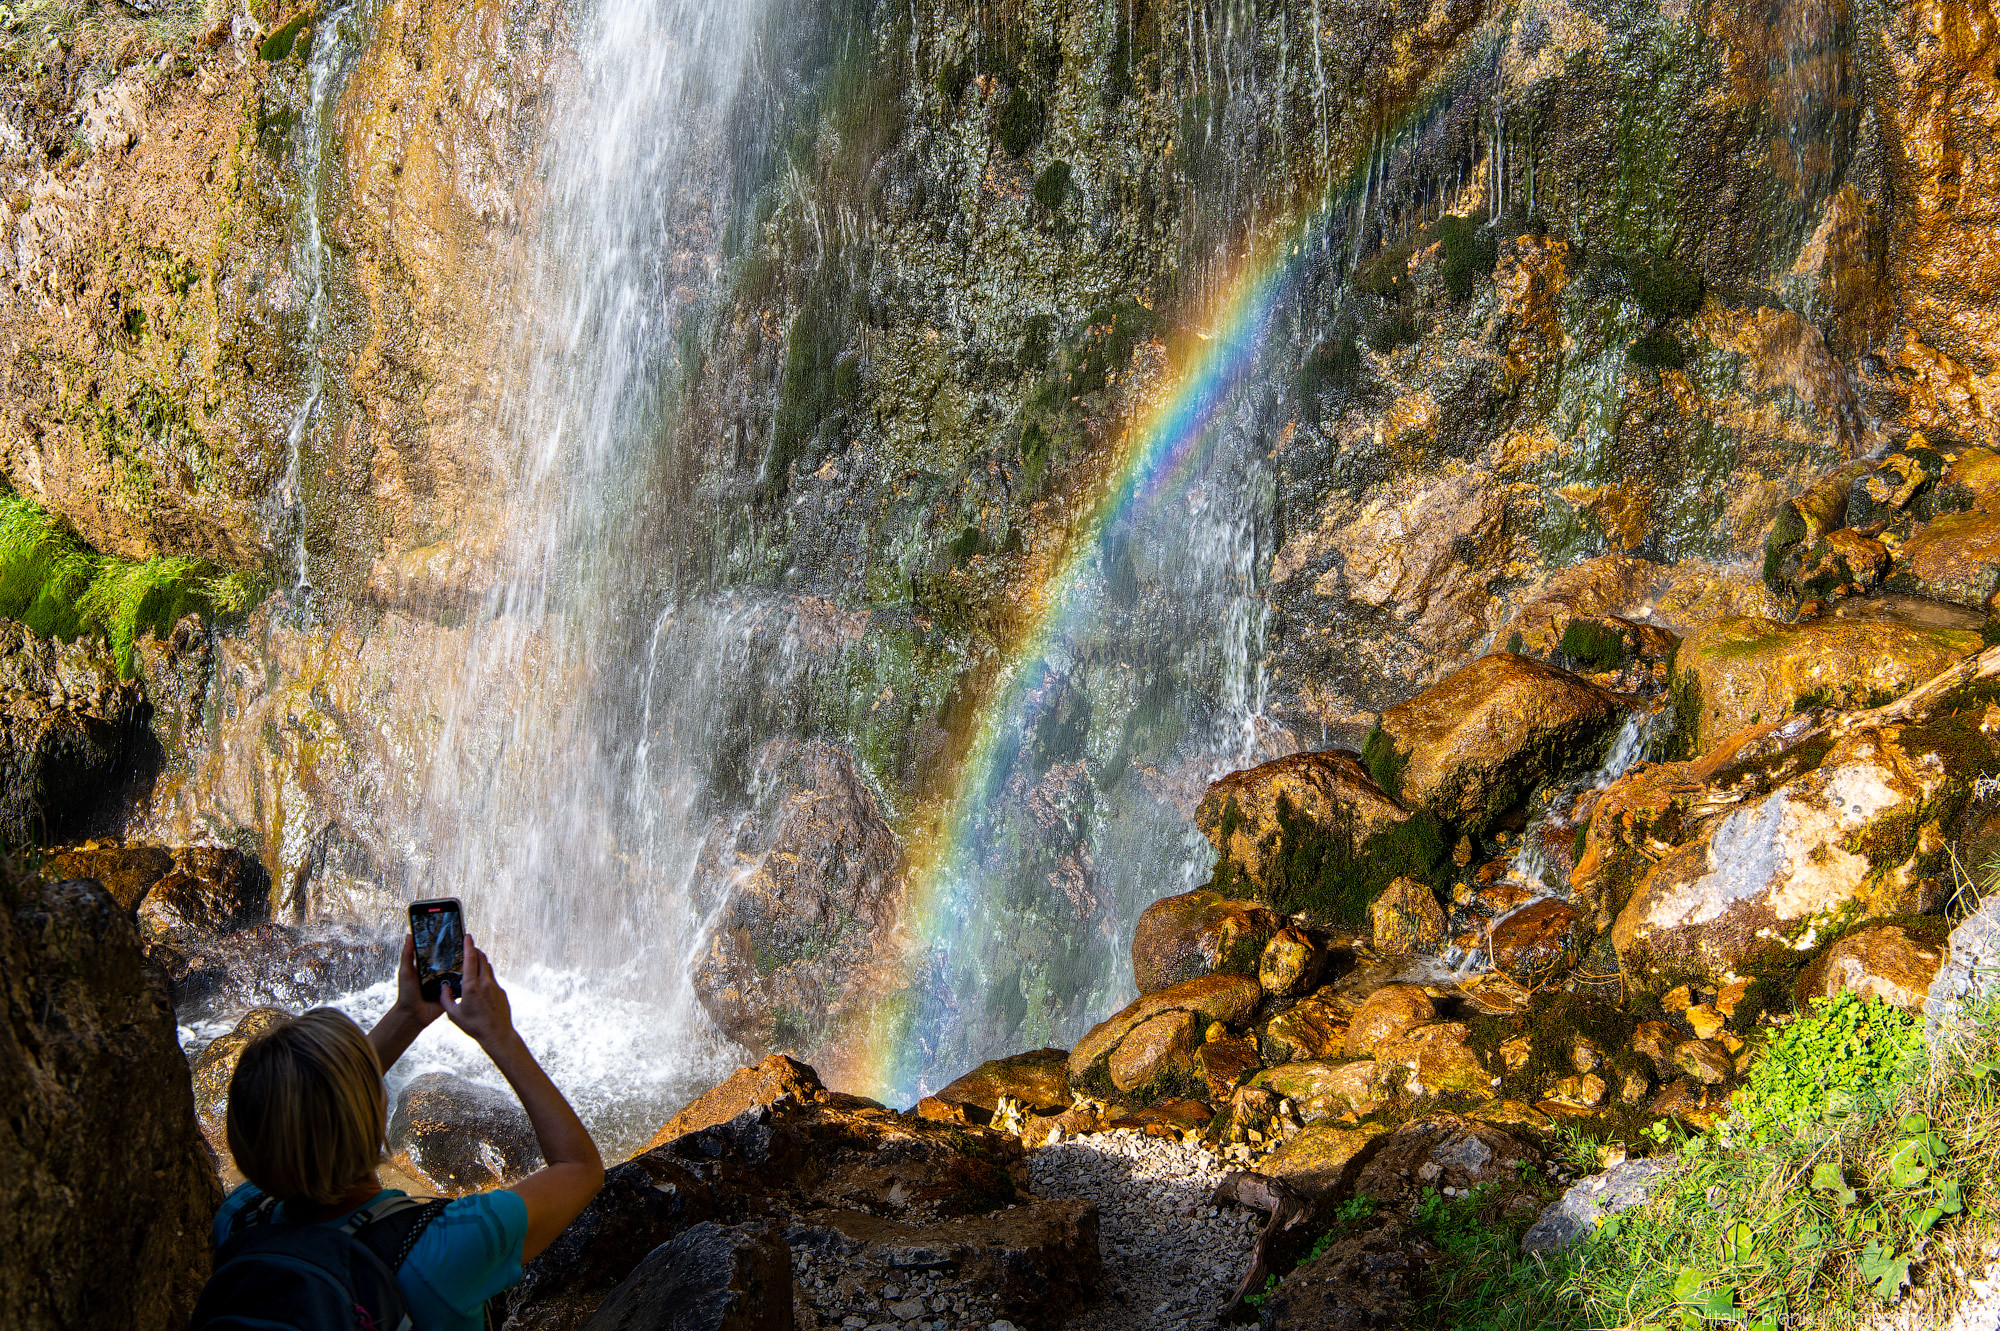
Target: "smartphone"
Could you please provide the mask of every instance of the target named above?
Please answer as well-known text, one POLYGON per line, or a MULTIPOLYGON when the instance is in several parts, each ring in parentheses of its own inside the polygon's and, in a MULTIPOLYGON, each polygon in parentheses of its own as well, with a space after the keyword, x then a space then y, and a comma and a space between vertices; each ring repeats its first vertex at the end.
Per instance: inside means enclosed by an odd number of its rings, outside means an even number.
POLYGON ((461 904, 455 897, 415 901, 408 907, 417 971, 423 998, 431 1002, 438 1001, 442 984, 449 983, 455 999, 461 996, 464 939, 465 935, 461 904))

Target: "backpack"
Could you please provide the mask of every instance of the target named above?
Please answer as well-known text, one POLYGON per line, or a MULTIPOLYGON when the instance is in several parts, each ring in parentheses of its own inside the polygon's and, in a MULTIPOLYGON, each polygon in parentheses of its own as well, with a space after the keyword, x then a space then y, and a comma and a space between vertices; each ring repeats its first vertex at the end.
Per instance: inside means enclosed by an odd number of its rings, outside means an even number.
POLYGON ((197 1304, 190 1326, 193 1331, 406 1331, 412 1327, 395 1274, 427 1226, 448 1204, 399 1196, 379 1199, 335 1225, 275 1221, 276 1200, 268 1196, 236 1216, 216 1253, 214 1271, 197 1304))

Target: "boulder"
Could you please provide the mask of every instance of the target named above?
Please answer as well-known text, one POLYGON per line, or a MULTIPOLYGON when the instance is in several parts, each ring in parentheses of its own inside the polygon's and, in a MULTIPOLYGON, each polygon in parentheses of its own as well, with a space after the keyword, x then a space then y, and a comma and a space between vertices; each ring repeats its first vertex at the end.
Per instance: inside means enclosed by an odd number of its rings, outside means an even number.
POLYGON ((171 976, 176 1006, 183 1016, 204 1013, 235 1013, 260 1005, 300 1010, 393 977, 398 954, 384 934, 336 926, 301 928, 266 922, 207 939, 189 948, 171 976))
POLYGON ((1444 1022, 1417 1027, 1396 1038, 1380 1042, 1375 1051, 1377 1061, 1385 1067, 1399 1067, 1407 1071, 1407 1088, 1414 1094, 1432 1095, 1455 1093, 1482 1100, 1494 1098, 1501 1079, 1491 1074, 1468 1043, 1469 1028, 1462 1023, 1444 1022))
MULTIPOLYGON (((0 840, 11 846, 45 844, 88 833, 113 814, 133 774, 144 727, 144 692, 136 681, 121 681, 110 651, 90 635, 67 643, 36 635, 12 620, 0 620, 0 840)), ((72 872, 51 867, 52 881, 72 872)))
POLYGON ((34 1329, 103 1326, 162 1331, 184 1327, 209 1269, 208 1228, 223 1195, 196 1121, 188 1063, 181 1053, 165 980, 145 959, 130 913, 95 881, 46 882, 0 870, 0 981, 10 1019, 0 1023, 0 1177, 5 1179, 6 1203, 0 1207, 0 1302, 10 1326, 34 1329))
POLYGON ((1260 984, 1267 993, 1277 997, 1286 997, 1310 989, 1317 983, 1325 958, 1325 952, 1314 938, 1303 930, 1288 926, 1272 936, 1260 956, 1257 971, 1260 984))
POLYGON ((1405 818, 1405 809, 1379 787, 1352 754, 1338 749, 1324 752, 1295 754, 1227 775, 1211 785, 1196 810, 1197 824, 1232 870, 1250 883, 1269 887, 1275 862, 1288 849, 1287 823, 1300 822, 1323 833, 1336 828, 1357 843, 1405 818))
POLYGON ((1239 1025, 1253 1013, 1263 997, 1261 988, 1254 977, 1213 973, 1141 997, 1115 1015, 1093 1027, 1071 1051, 1067 1066, 1072 1085, 1081 1084, 1099 1062, 1107 1057, 1132 1028, 1163 1012, 1184 1011, 1194 1014, 1204 1031, 1209 1023, 1220 1021, 1226 1026, 1239 1025))
POLYGON ((1370 907, 1374 950, 1383 957, 1411 953, 1432 953, 1440 950, 1446 938, 1447 928, 1446 918, 1431 888, 1408 877, 1398 877, 1370 907))
POLYGON ((1444 1254, 1415 1228, 1393 1220, 1370 1231, 1334 1242, 1321 1254, 1297 1266, 1263 1301, 1261 1323, 1262 1331, 1372 1331, 1409 1325, 1430 1287, 1430 1273, 1444 1254))
POLYGON ((1298 1104, 1302 1119, 1309 1124, 1351 1113, 1362 1117, 1375 1111, 1389 1094, 1382 1084, 1387 1069, 1372 1059, 1349 1062, 1305 1061, 1283 1063, 1263 1070, 1252 1079, 1253 1085, 1267 1089, 1298 1104))
POLYGON ((1190 1071, 1193 1051, 1201 1041, 1203 1024, 1194 1013, 1182 1009, 1159 1013, 1134 1026, 1121 1040, 1109 1057, 1108 1072, 1113 1086, 1119 1091, 1129 1093, 1151 1088, 1164 1078, 1179 1076, 1190 1071))
POLYGON ((1695 1081, 1707 1086, 1719 1085, 1728 1079, 1734 1070, 1733 1060, 1727 1048, 1717 1041, 1700 1039, 1681 1042, 1675 1046, 1672 1057, 1674 1065, 1695 1081))
POLYGON ((288 1013, 274 1007, 255 1007, 244 1015, 233 1029, 210 1042, 195 1059, 191 1070, 195 1109, 200 1128, 225 1169, 234 1169, 226 1138, 226 1114, 229 1085, 242 1052, 251 1039, 287 1019, 288 1013))
POLYGON ((1260 1070, 1261 1062, 1257 1044, 1249 1038, 1226 1037, 1205 1042, 1196 1052, 1196 1066, 1212 1104, 1226 1103, 1235 1087, 1260 1070))
POLYGON ((1355 1182, 1355 1190, 1382 1205, 1394 1205, 1428 1188, 1518 1187, 1523 1166, 1540 1162, 1541 1152, 1492 1123, 1449 1113, 1435 1113, 1408 1121, 1382 1140, 1355 1182))
POLYGON ((441 1195, 455 1196, 506 1186, 540 1167, 544 1161, 527 1115, 511 1092, 482 1085, 442 1071, 416 1077, 400 1089, 388 1128, 388 1147, 404 1156, 441 1195))
POLYGON ((902 894, 898 843, 866 778, 847 752, 823 742, 780 739, 766 744, 755 757, 758 808, 708 837, 696 869, 700 898, 724 903, 708 949, 695 966, 694 987, 701 1004, 723 1033, 755 1055, 788 1051, 807 1057, 839 1046, 846 1022, 868 1011, 895 971, 885 954, 902 894), (812 1014, 808 1029, 799 1029, 793 1014, 812 1014))
POLYGON ((788 1094, 806 1102, 824 1099, 824 1089, 813 1067, 781 1054, 771 1054, 753 1067, 742 1067, 680 1111, 659 1129, 644 1149, 650 1150, 692 1132, 730 1121, 746 1110, 770 1104, 788 1094))
POLYGON ((1292 1135, 1258 1166, 1258 1172, 1277 1179, 1310 1202, 1330 1194, 1338 1195, 1350 1188, 1371 1147, 1386 1131, 1377 1125, 1349 1128, 1315 1123, 1292 1135))
POLYGON ((1401 773, 1394 792, 1407 804, 1422 805, 1446 820, 1483 826, 1521 801, 1536 786, 1563 773, 1595 764, 1600 743, 1617 724, 1622 707, 1613 694, 1573 674, 1522 656, 1503 652, 1482 657, 1381 715, 1379 734, 1370 739, 1371 766, 1389 765, 1401 773))
POLYGON ((1945 956, 1942 948, 1913 936, 1905 925, 1883 924, 1856 929, 1827 946, 1801 974, 1796 989, 1797 1002, 1802 1011, 1813 1001, 1830 998, 1844 991, 1853 991, 1865 998, 1875 998, 1912 1012, 1921 1012, 1945 956))
POLYGON ((1507 915, 1492 925, 1487 940, 1493 967, 1532 987, 1574 968, 1589 941, 1590 932, 1581 911, 1571 903, 1545 897, 1507 915))
POLYGON ((1372 1057, 1378 1047, 1434 1020, 1436 1016, 1435 1007, 1421 986, 1391 983, 1377 990, 1364 1002, 1351 1021, 1344 1046, 1345 1053, 1351 1058, 1372 1057))
POLYGON ((1559 1079, 1548 1088, 1537 1107, 1547 1114, 1592 1114, 1604 1107, 1608 1094, 1608 1087, 1603 1078, 1593 1073, 1559 1079))
POLYGON ((143 897, 154 884, 174 870, 174 862, 170 853, 162 847, 141 845, 126 846, 91 843, 85 847, 52 851, 44 859, 41 872, 53 879, 88 878, 100 882, 124 909, 136 911, 143 897))
POLYGON ((261 870, 232 848, 190 847, 172 851, 174 869, 158 878, 144 893, 136 911, 141 934, 149 941, 185 949, 199 946, 205 939, 256 923, 269 916, 269 897, 261 870))
POLYGON ((1266 1060, 1272 1063, 1323 1059, 1336 1056, 1347 1046, 1349 1025, 1346 1013, 1330 992, 1323 990, 1304 999, 1270 1019, 1262 1029, 1261 1044, 1266 1060))
POLYGON ((933 1098, 943 1104, 959 1106, 967 1122, 989 1123, 1002 1097, 1010 1097, 1032 1113, 1045 1114, 1067 1110, 1071 1104, 1066 1069, 1068 1050, 1045 1048, 986 1062, 938 1091, 933 1098))
POLYGON ((1982 646, 1977 631, 1910 623, 1899 615, 1865 618, 1829 617, 1793 624, 1752 617, 1720 619, 1697 630, 1683 642, 1674 662, 1672 685, 1680 724, 1694 754, 1704 754, 1725 738, 1760 721, 1774 721, 1814 703, 1849 708, 1877 705, 1899 696, 1982 646))
MULTIPOLYGON (((1963 785, 1962 758, 1910 750, 1924 732, 1913 728, 1896 738, 1863 726, 1826 749, 1818 767, 1710 822, 1696 839, 1663 855, 1649 870, 1614 923, 1612 941, 1629 985, 1656 993, 1678 979, 1702 976, 1719 983, 1744 967, 1753 955, 1808 948, 1836 921, 1922 912, 1939 892, 1927 875, 1942 859, 1946 841, 1935 820, 1963 785)), ((1949 755, 1983 751, 1982 761, 1992 761, 1991 745, 1976 734, 1953 742, 1949 755)))
POLYGON ((1595 1231, 1602 1220, 1641 1203, 1653 1194, 1670 1167, 1672 1161, 1648 1160, 1625 1160, 1609 1169, 1577 1181, 1557 1201, 1546 1208, 1521 1239, 1522 1250, 1529 1253, 1546 1253, 1556 1251, 1595 1231))
POLYGON ((1230 900, 1211 890, 1201 889, 1156 900, 1142 913, 1136 925, 1132 945, 1133 974, 1143 996, 1210 973, 1256 974, 1263 949, 1284 923, 1271 909, 1254 902, 1230 900))
POLYGON ((585 1331, 791 1331, 795 1324, 791 1252, 780 1229, 766 1222, 749 1222, 731 1227, 704 1221, 655 1248, 605 1299, 585 1324, 585 1331))

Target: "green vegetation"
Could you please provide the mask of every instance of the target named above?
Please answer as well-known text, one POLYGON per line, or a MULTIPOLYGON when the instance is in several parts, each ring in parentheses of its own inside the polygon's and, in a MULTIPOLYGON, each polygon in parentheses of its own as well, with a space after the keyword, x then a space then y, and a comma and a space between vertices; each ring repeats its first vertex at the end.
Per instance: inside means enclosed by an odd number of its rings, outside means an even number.
POLYGON ((268 62, 282 60, 292 55, 296 44, 301 59, 310 53, 311 37, 307 32, 302 42, 300 37, 314 17, 313 11, 309 8, 300 12, 267 37, 259 46, 258 53, 261 59, 268 62))
POLYGON ((111 645, 120 675, 129 678, 135 671, 134 643, 148 630, 163 638, 183 616, 194 613, 206 620, 238 618, 262 596, 253 575, 227 571, 202 561, 166 556, 135 563, 93 552, 55 515, 16 495, 0 495, 0 616, 18 620, 34 633, 67 641, 86 636, 100 637, 111 645))
POLYGON ((1462 300, 1470 295, 1476 280, 1491 273, 1498 258, 1498 242, 1490 231, 1483 231, 1471 217, 1448 215, 1438 220, 1437 233, 1442 255, 1440 269, 1447 288, 1453 299, 1462 300))
POLYGON ((1383 251, 1356 266, 1352 278, 1353 288, 1357 291, 1393 302, 1402 299, 1410 289, 1409 270, 1409 250, 1407 246, 1397 246, 1383 251))
POLYGON ((1628 645, 1625 633, 1619 629, 1578 618, 1566 627, 1559 644, 1559 650, 1572 661, 1596 671, 1614 670, 1624 661, 1628 653, 1628 645))
POLYGON ((1422 332, 1416 320, 1408 315, 1396 315, 1375 326, 1368 334, 1368 341, 1371 348, 1379 353, 1386 353, 1398 347, 1413 344, 1421 340, 1422 332))
POLYGON ((944 63, 938 70, 935 81, 935 87, 944 110, 948 113, 957 107, 972 77, 973 71, 969 58, 944 63))
POLYGON ((1299 392, 1302 402, 1314 405, 1322 396, 1350 387, 1362 370, 1363 364, 1357 340, 1350 330, 1328 338, 1318 344, 1306 358, 1299 380, 1299 392))
POLYGON ((844 412, 858 400, 861 382, 859 358, 843 353, 848 337, 847 322, 824 294, 815 293, 796 317, 787 338, 785 363, 763 484, 767 495, 782 494, 789 484, 789 472, 793 462, 815 463, 823 431, 833 432, 845 427, 844 412))
MULTIPOLYGON (((1333 827, 1324 829, 1300 814, 1287 800, 1278 803, 1279 847, 1267 862, 1268 882, 1262 896, 1282 914, 1306 913, 1318 927, 1365 927, 1370 906, 1397 876, 1408 876, 1436 889, 1447 856, 1443 824, 1425 809, 1361 841, 1350 817, 1338 818, 1333 827)), ((1234 870, 1219 856, 1215 879, 1219 891, 1234 870)))
POLYGON ((1638 367, 1656 369, 1682 369, 1687 360, 1686 348, 1678 339, 1666 334, 1647 334, 1634 340, 1627 349, 1627 363, 1638 367))
POLYGON ((1437 1214, 1428 1230, 1450 1256, 1430 1297, 1436 1325, 1473 1331, 1536 1328, 1685 1328, 1730 1323, 1754 1329, 1852 1324, 1909 1289, 1933 1309, 1963 1277, 1949 1254, 1985 1231, 1992 1202, 1987 1190, 2000 1140, 2000 1064, 1994 1060, 2000 1025, 1991 1009, 1934 1054, 1926 1050, 1914 1016, 1845 993, 1783 1027, 1737 1097, 1734 1116, 1709 1132, 1686 1134, 1660 1123, 1651 1133, 1674 1163, 1649 1202, 1609 1219, 1573 1248, 1546 1258, 1520 1255, 1517 1223, 1490 1214, 1482 1226, 1454 1226, 1437 1214), (1925 1265, 1922 1291, 1913 1291, 1912 1271, 1925 1265))
POLYGON ((1658 321, 1690 315, 1701 309, 1706 293, 1705 282, 1697 270, 1671 257, 1644 254, 1628 259, 1625 266, 1633 297, 1647 316, 1658 321))
POLYGON ((1363 764, 1378 787, 1392 798, 1400 798, 1402 777, 1408 761, 1408 757, 1400 752, 1394 740, 1384 731, 1378 718, 1364 739, 1361 754, 1363 764))
POLYGON ((998 113, 998 134, 1001 145, 1011 156, 1020 157, 1043 135, 1045 110, 1042 100, 1017 83, 998 113))
POLYGON ((1043 208, 1051 212, 1058 210, 1067 198, 1072 186, 1072 168, 1067 161, 1057 160, 1044 169, 1036 178, 1033 188, 1034 197, 1043 208))

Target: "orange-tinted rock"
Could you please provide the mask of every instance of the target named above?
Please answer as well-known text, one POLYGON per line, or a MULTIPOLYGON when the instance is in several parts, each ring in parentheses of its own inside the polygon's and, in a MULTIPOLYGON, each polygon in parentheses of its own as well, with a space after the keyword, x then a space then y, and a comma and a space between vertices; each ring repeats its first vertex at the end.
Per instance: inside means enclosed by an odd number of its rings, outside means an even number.
POLYGON ((1405 818, 1404 808, 1377 787, 1361 764, 1345 752, 1299 753, 1225 776, 1210 786, 1195 814, 1198 826, 1237 873, 1253 884, 1269 886, 1271 862, 1285 849, 1280 806, 1321 834, 1337 832, 1351 835, 1355 843, 1405 818))
POLYGON ((1885 924, 1858 929, 1831 943, 1800 976, 1796 994, 1802 1012, 1812 1002, 1849 990, 1867 998, 1876 998, 1913 1012, 1922 1012, 1931 984, 1943 960, 1941 948, 1914 937, 1902 926, 1885 924))
POLYGON ((1143 995, 1118 1013, 1092 1028, 1070 1052, 1067 1068, 1072 1084, 1080 1083, 1099 1060, 1105 1058, 1133 1027, 1162 1012, 1185 1011, 1196 1015, 1199 1031, 1218 1020, 1228 1026, 1241 1025, 1255 1010, 1263 995, 1257 980, 1249 976, 1214 974, 1203 976, 1151 994, 1143 995))
POLYGON ((174 869, 172 856, 166 849, 158 846, 133 845, 129 846, 110 846, 55 851, 44 857, 40 870, 48 881, 85 878, 97 881, 127 910, 136 910, 151 887, 174 869))
POLYGON ((1226 1102, 1236 1087, 1259 1070, 1261 1062, 1256 1044, 1250 1039, 1233 1037, 1204 1042, 1196 1052, 1196 1063, 1212 1102, 1218 1104, 1226 1102))
POLYGON ((1382 1082, 1386 1069, 1372 1059, 1349 1062, 1305 1061, 1282 1063, 1265 1069, 1253 1078, 1253 1084, 1296 1102, 1305 1123, 1319 1122, 1346 1114, 1366 1115, 1373 1112, 1387 1096, 1382 1082))
POLYGON ((1726 1080, 1734 1070, 1733 1060, 1726 1048, 1714 1040, 1691 1040, 1678 1043, 1673 1052, 1673 1062, 1686 1075, 1705 1085, 1716 1085, 1726 1080))
POLYGON ((1408 877, 1397 877, 1370 907, 1374 947, 1377 953, 1386 956, 1414 953, 1432 953, 1441 949, 1446 937, 1446 918, 1431 888, 1408 877))
POLYGON ((1358 1173, 1371 1145, 1386 1131, 1377 1125, 1347 1128, 1315 1123, 1294 1134, 1257 1167, 1259 1172, 1278 1179, 1310 1201, 1347 1187, 1358 1173))
POLYGON ((1572 674, 1525 657, 1503 652, 1482 657, 1381 715, 1381 742, 1392 743, 1401 772, 1400 793, 1406 803, 1422 804, 1445 819, 1482 824, 1503 813, 1539 783, 1571 767, 1586 766, 1596 758, 1596 745, 1616 724, 1622 707, 1611 693, 1572 674))
POLYGON ((1395 1039, 1382 1042, 1377 1049, 1378 1062, 1407 1069, 1409 1088, 1415 1093, 1430 1095, 1457 1093, 1480 1099, 1494 1098, 1498 1082, 1466 1042, 1470 1032, 1463 1023, 1446 1022, 1416 1027, 1395 1039))
POLYGON ((1261 1037, 1265 1061, 1275 1063, 1323 1059, 1337 1055, 1346 1046, 1349 1030, 1346 1013, 1326 990, 1302 1000, 1266 1023, 1261 1037))
POLYGON ((1354 1058, 1372 1057, 1381 1045, 1436 1019, 1436 1008, 1420 986, 1393 983, 1380 988, 1366 1000, 1351 1021, 1344 1047, 1347 1055, 1354 1058))
POLYGON ((1580 910, 1566 902, 1547 897, 1514 912, 1492 925, 1488 939, 1494 967, 1531 986, 1574 968, 1588 941, 1588 930, 1580 910))
POLYGON ((1202 1025, 1195 1014, 1185 1011, 1171 1011, 1158 1014, 1134 1026, 1121 1040, 1109 1057, 1108 1071, 1112 1083, 1119 1091, 1130 1092, 1150 1087, 1161 1077, 1188 1071, 1194 1051, 1201 1042, 1202 1025))
POLYGON ((805 1102, 823 1098, 825 1091, 812 1067, 781 1054, 771 1054, 755 1066, 741 1068, 671 1118, 645 1146, 648 1150, 700 1129, 727 1122, 748 1109, 774 1102, 787 1094, 805 1102))
POLYGON ((983 1123, 989 1121, 1002 1095, 1013 1098, 1034 1113, 1049 1113, 1067 1109, 1071 1103, 1066 1070, 1067 1050, 1046 1048, 986 1062, 937 1091, 934 1099, 970 1112, 964 1121, 983 1123))
POLYGON ((1134 975, 1141 994, 1152 993, 1209 973, 1256 974, 1264 947, 1283 925, 1283 920, 1267 907, 1254 902, 1227 899, 1206 888, 1159 899, 1145 909, 1135 927, 1132 948, 1134 975))
POLYGON ((1279 997, 1285 997, 1309 989, 1316 983, 1324 958, 1324 952, 1310 935, 1296 927, 1287 927, 1272 937, 1265 947, 1258 964, 1259 981, 1266 992, 1279 997))

